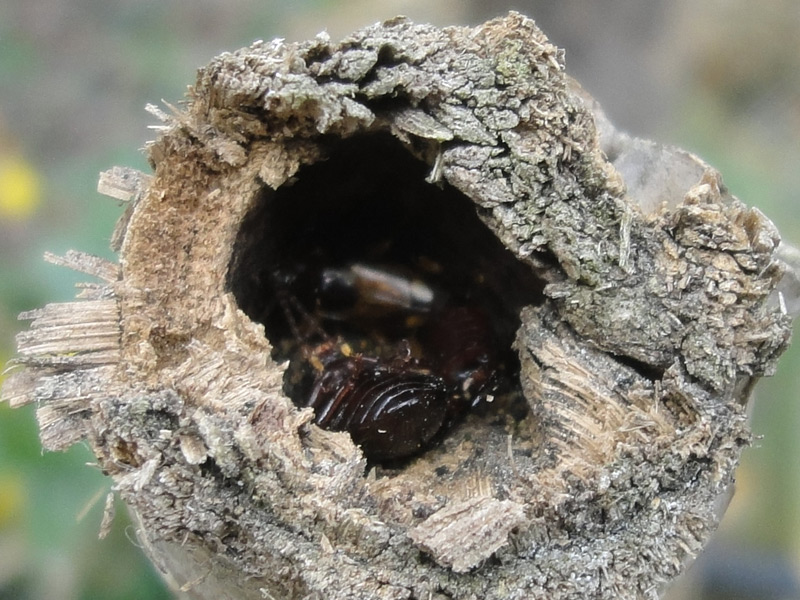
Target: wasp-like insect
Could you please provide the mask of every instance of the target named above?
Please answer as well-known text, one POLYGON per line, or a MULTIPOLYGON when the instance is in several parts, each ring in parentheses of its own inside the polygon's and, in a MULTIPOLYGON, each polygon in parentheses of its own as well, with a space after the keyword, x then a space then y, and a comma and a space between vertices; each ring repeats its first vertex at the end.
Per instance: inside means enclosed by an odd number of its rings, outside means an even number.
POLYGON ((314 423, 331 431, 347 431, 369 460, 381 462, 409 457, 423 449, 483 399, 491 400, 496 362, 496 345, 488 317, 481 307, 451 302, 420 279, 372 266, 353 264, 345 269, 322 268, 315 290, 315 305, 312 313, 284 296, 283 309, 305 364, 311 367, 312 379, 293 394, 297 404, 315 409, 314 423), (354 348, 340 336, 333 336, 320 324, 324 319, 365 328, 389 315, 396 322, 402 322, 400 339, 390 343, 378 336, 359 336, 360 347, 354 348), (302 328, 293 314, 300 313, 302 328))

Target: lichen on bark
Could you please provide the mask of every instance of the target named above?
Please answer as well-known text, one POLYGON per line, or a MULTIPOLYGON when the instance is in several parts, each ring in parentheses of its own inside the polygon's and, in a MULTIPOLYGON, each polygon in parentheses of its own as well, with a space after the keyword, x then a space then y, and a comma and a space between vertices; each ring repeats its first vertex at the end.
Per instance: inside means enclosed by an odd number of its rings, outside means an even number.
MULTIPOLYGON (((474 28, 434 28, 399 18, 358 31, 338 43, 323 35, 302 44, 262 43, 217 58, 199 72, 184 109, 151 109, 163 122, 161 134, 148 148, 153 177, 117 169, 101 178, 101 191, 131 204, 117 232, 119 266, 72 253, 59 262, 102 278, 77 304, 52 305, 28 314, 32 329, 19 338, 19 370, 7 380, 3 396, 13 404, 37 402, 44 446, 55 450, 85 438, 136 518, 138 537, 154 562, 187 598, 653 598, 700 550, 719 520, 718 503, 729 490, 741 449, 750 441, 743 408, 753 381, 771 370, 788 341, 790 321, 775 291, 782 279, 778 233, 765 216, 728 195, 717 173, 694 156, 617 134, 591 99, 564 74, 563 56, 527 18, 514 13, 474 28), (536 281, 514 342, 526 412, 503 406, 489 416, 473 413, 428 451, 399 468, 370 468, 347 434, 322 430, 283 393, 284 370, 255 308, 274 248, 268 238, 286 224, 263 218, 294 187, 319 194, 315 209, 332 210, 366 185, 386 194, 369 195, 374 211, 427 178, 429 190, 444 190, 473 212, 536 281), (353 179, 315 181, 311 167, 337 161, 354 156, 353 179)), ((464 244, 447 224, 464 222, 443 211, 440 244, 464 244)), ((498 284, 515 299, 519 281, 498 284)), ((336 232, 342 239, 360 235, 354 229, 336 232)))

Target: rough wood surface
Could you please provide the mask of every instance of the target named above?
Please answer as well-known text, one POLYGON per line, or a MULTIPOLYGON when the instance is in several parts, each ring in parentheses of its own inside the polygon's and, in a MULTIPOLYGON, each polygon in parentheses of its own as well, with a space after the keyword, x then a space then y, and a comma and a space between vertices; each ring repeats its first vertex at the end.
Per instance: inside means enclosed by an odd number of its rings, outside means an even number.
POLYGON ((790 320, 778 286, 783 276, 776 229, 762 214, 726 194, 718 173, 690 154, 616 133, 588 96, 564 74, 562 56, 529 19, 512 14, 477 27, 439 29, 398 18, 355 33, 337 44, 323 35, 303 44, 263 43, 217 58, 200 72, 184 110, 151 111, 164 121, 160 137, 148 147, 154 176, 118 169, 102 175, 100 191, 130 204, 114 238, 120 249, 119 266, 74 253, 56 261, 103 279, 79 302, 49 306, 22 316, 34 321, 18 340, 20 368, 9 377, 2 393, 13 404, 37 402, 44 447, 57 450, 85 438, 137 520, 137 537, 166 578, 187 598, 516 599, 653 598, 700 550, 719 520, 718 503, 729 492, 740 451, 750 441, 743 408, 752 382, 770 372, 789 339, 790 320), (229 273, 242 267, 243 221, 269 195, 303 177, 302 167, 326 159, 334 140, 389 133, 428 168, 428 182, 456 190, 472 201, 484 224, 542 280, 543 299, 524 309, 515 345, 522 367, 520 378, 530 412, 520 419, 510 413, 490 421, 473 414, 437 446, 401 469, 365 469, 366 462, 347 434, 319 430, 281 391, 285 364, 274 362, 264 327, 247 316, 233 292, 229 273))

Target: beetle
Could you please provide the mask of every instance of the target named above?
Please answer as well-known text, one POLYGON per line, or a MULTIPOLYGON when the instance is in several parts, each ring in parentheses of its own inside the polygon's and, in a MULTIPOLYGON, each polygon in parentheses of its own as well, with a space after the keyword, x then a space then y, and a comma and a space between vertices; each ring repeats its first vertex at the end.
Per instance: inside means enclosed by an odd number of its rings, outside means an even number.
POLYGON ((496 367, 496 345, 488 314, 478 305, 454 301, 417 277, 405 275, 389 268, 355 263, 343 268, 322 268, 318 274, 313 308, 309 311, 288 293, 281 292, 283 311, 297 344, 300 359, 311 374, 307 383, 294 393, 296 404, 314 409, 314 424, 329 430, 348 432, 371 462, 388 462, 413 456, 450 428, 470 409, 485 399, 491 401, 496 367), (361 332, 355 344, 347 343, 341 335, 333 335, 322 324, 327 320, 361 332), (384 330, 376 325, 388 316, 401 332, 395 344, 386 343, 384 330))
POLYGON ((323 269, 320 278, 317 297, 317 303, 325 316, 340 319, 344 318, 369 319, 381 314, 401 312, 418 313, 426 313, 430 311, 436 297, 433 288, 419 278, 412 278, 380 268, 359 263, 353 263, 345 269, 329 268, 323 269))
POLYGON ((441 378, 423 369, 393 363, 381 358, 357 355, 353 356, 337 356, 324 364, 324 368, 315 379, 305 404, 315 410, 315 424, 331 431, 347 431, 370 460, 380 462, 407 457, 421 450, 442 428, 448 413, 449 388, 441 378))

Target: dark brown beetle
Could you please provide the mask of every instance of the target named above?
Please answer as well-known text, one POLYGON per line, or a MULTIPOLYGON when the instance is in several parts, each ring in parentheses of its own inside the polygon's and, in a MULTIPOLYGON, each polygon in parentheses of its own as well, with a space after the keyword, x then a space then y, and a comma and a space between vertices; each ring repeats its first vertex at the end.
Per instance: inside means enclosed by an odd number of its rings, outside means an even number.
POLYGON ((409 457, 423 449, 439 434, 454 424, 469 408, 485 398, 490 400, 495 368, 495 341, 488 317, 479 306, 451 305, 425 283, 388 270, 354 263, 346 269, 323 268, 317 288, 315 314, 309 313, 295 301, 291 304, 304 321, 301 332, 285 299, 284 311, 300 347, 302 358, 314 371, 313 381, 302 389, 297 403, 315 409, 315 424, 331 431, 347 431, 370 461, 381 462, 409 457), (403 329, 404 337, 387 352, 371 341, 357 354, 341 338, 333 338, 320 324, 321 318, 352 323, 362 327, 373 320, 398 313, 402 315, 401 323, 415 323, 403 329), (419 356, 412 356, 411 337, 419 348, 419 356), (309 341, 315 336, 322 339, 316 346, 309 341))
POLYGON ((369 459, 378 462, 406 457, 418 452, 441 430, 448 412, 449 389, 442 379, 423 370, 405 365, 397 366, 380 358, 359 356, 339 356, 326 363, 316 378, 305 405, 315 409, 315 424, 333 431, 347 431, 369 459))

